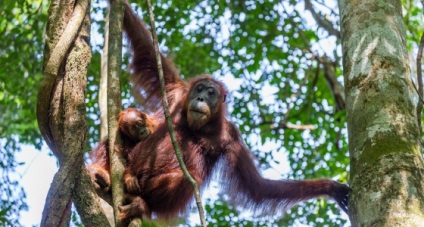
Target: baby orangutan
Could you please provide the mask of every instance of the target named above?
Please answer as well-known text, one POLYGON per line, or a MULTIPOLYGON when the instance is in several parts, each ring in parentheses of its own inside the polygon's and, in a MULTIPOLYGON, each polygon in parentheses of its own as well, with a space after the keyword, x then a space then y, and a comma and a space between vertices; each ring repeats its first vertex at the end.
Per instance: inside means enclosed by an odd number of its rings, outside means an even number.
MULTIPOLYGON (((122 146, 115 152, 121 152, 126 160, 129 161, 129 153, 134 146, 139 142, 145 139, 154 132, 158 124, 158 120, 134 108, 128 108, 120 113, 118 124, 119 126, 119 132, 122 139, 122 146)), ((88 166, 88 169, 96 190, 102 190, 106 192, 110 191, 110 163, 108 150, 109 146, 107 137, 94 149, 90 153, 90 158, 93 163, 88 166)), ((131 187, 131 183, 130 181, 132 178, 130 173, 126 173, 126 177, 129 181, 125 183, 133 190, 137 190, 138 186, 139 185, 131 187)))

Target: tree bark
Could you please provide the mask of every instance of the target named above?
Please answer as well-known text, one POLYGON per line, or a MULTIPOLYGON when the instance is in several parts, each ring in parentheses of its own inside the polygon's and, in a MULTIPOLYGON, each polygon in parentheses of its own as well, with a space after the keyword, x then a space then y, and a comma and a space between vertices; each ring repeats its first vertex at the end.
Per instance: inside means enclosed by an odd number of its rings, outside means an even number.
MULTIPOLYGON (((106 15, 105 21, 105 25, 104 44, 101 56, 101 71, 99 89, 99 96, 98 100, 100 115, 100 131, 99 136, 101 140, 102 140, 108 137, 108 132, 107 109, 108 108, 107 101, 107 85, 108 67, 107 69, 108 61, 108 48, 109 26, 109 10, 106 15)), ((112 203, 112 199, 107 200, 105 197, 108 196, 112 196, 108 193, 106 193, 101 189, 97 192, 101 199, 100 201, 104 212, 111 226, 115 226, 114 218, 113 209, 111 205, 112 203)))
POLYGON ((122 147, 122 141, 118 133, 118 120, 121 109, 121 97, 120 80, 122 60, 122 36, 124 9, 124 5, 122 0, 115 0, 110 2, 108 47, 108 63, 107 67, 108 71, 107 82, 107 93, 108 107, 107 112, 109 147, 109 152, 111 173, 110 173, 112 188, 112 195, 115 224, 118 227, 123 225, 119 220, 119 206, 123 204, 124 197, 124 188, 123 175, 125 167, 125 160, 122 154, 116 151, 115 147, 122 147))
POLYGON ((107 68, 108 62, 108 52, 109 22, 109 12, 108 10, 105 20, 105 26, 104 45, 101 56, 101 72, 99 88, 99 99, 98 99, 100 115, 100 139, 102 139, 106 138, 108 134, 107 111, 107 86, 108 66, 107 68))
POLYGON ((351 183, 353 192, 350 198, 350 217, 353 226, 421 226, 424 222, 424 169, 421 148, 421 142, 416 117, 416 106, 414 102, 416 98, 413 88, 410 72, 408 54, 406 48, 405 31, 401 15, 402 9, 401 0, 394 0, 376 1, 372 0, 356 1, 347 1, 339 0, 343 57, 343 64, 345 83, 347 118, 351 164, 351 183))
POLYGON ((40 226, 69 226, 71 206, 71 199, 73 200, 83 222, 88 226, 100 225, 107 227, 108 223, 99 205, 99 201, 95 194, 93 186, 84 165, 83 152, 87 130, 85 115, 85 89, 87 68, 91 58, 91 52, 89 44, 90 33, 89 0, 83 0, 55 1, 50 2, 49 19, 46 32, 47 37, 44 55, 44 77, 39 89, 37 104, 37 117, 40 130, 47 143, 59 160, 60 164, 59 170, 55 175, 47 196, 40 226))

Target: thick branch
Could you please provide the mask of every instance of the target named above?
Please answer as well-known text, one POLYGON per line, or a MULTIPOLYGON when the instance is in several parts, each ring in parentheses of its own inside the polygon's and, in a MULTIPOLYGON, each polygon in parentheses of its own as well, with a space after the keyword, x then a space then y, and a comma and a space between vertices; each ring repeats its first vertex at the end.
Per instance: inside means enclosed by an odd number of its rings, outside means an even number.
POLYGON ((198 184, 190 174, 187 169, 182 157, 182 153, 180 149, 177 141, 172 123, 172 120, 169 108, 166 92, 165 83, 162 66, 161 58, 159 50, 154 18, 151 5, 150 0, 147 0, 148 9, 151 26, 155 53, 158 67, 158 72, 161 86, 162 96, 162 102, 165 116, 168 128, 174 149, 180 166, 185 176, 193 186, 195 194, 195 198, 197 205, 202 226, 206 227, 206 221, 204 212, 202 204, 200 197, 200 193, 198 184))
POLYGON ((118 120, 121 109, 121 98, 120 80, 122 60, 122 35, 124 12, 124 4, 122 0, 117 0, 113 1, 110 1, 110 12, 108 45, 108 63, 107 67, 108 71, 107 84, 107 103, 108 107, 107 111, 108 125, 109 151, 111 173, 110 174, 112 187, 112 197, 115 222, 116 227, 123 226, 119 219, 119 206, 122 205, 124 198, 124 189, 123 174, 125 167, 125 160, 122 153, 118 153, 116 147, 122 147, 122 141, 118 133, 118 120))
MULTIPOLYGON (((89 5, 89 1, 83 0, 78 0, 71 17, 65 29, 61 35, 59 40, 52 51, 48 53, 49 57, 44 69, 44 78, 40 85, 37 102, 37 118, 40 131, 51 150, 56 152, 53 139, 49 125, 50 113, 50 102, 52 99, 52 95, 55 81, 58 74, 59 68, 61 66, 66 54, 78 33, 87 11, 89 5)), ((53 2, 51 7, 54 7, 53 2)))
MULTIPOLYGON (((75 186, 81 178, 88 179, 87 173, 82 171, 75 173, 75 169, 84 169, 83 152, 87 128, 85 118, 85 94, 86 72, 91 56, 88 40, 90 23, 88 11, 89 5, 89 0, 80 0, 76 2, 71 1, 61 5, 56 1, 51 3, 49 23, 47 30, 48 37, 46 42, 45 57, 44 79, 39 90, 37 108, 37 115, 40 129, 48 145, 58 157, 61 165, 59 170, 55 175, 47 197, 40 226, 65 226, 69 225, 71 206, 71 199, 75 192, 75 186)), ((100 226, 108 223, 100 208, 92 186, 87 188, 85 184, 81 184, 79 196, 85 201, 77 200, 75 204, 77 208, 84 207, 80 214, 83 219, 89 223, 97 222, 100 226)))
POLYGON ((76 179, 77 179, 76 183, 72 197, 74 203, 77 211, 81 218, 81 219, 85 226, 110 226, 101 206, 90 177, 84 165, 80 165, 80 170, 76 172, 73 168, 73 173, 77 174, 76 179))

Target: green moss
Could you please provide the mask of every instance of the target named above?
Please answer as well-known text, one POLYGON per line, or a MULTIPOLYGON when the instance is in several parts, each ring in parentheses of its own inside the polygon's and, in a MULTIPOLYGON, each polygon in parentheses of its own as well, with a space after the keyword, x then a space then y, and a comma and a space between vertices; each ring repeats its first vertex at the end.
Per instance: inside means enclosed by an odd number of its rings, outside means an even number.
POLYGON ((399 153, 419 154, 420 150, 418 146, 410 141, 406 140, 403 140, 401 136, 394 133, 386 133, 383 135, 374 137, 371 142, 370 139, 365 142, 363 147, 364 149, 362 153, 357 161, 359 163, 375 164, 382 156, 394 153, 399 153))

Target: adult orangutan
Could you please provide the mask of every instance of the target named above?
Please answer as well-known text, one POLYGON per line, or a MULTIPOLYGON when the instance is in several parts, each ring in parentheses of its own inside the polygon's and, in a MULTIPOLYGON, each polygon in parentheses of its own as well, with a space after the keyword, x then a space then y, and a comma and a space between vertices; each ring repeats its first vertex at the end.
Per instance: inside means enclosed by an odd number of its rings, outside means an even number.
MULTIPOLYGON (((236 126, 226 119, 226 109, 224 101, 227 94, 225 86, 220 82, 207 75, 201 76, 186 82, 181 79, 177 71, 170 60, 161 55, 169 104, 177 139, 182 151, 184 161, 190 173, 200 186, 205 185, 211 177, 219 161, 222 168, 223 180, 226 190, 236 204, 258 211, 281 211, 298 202, 317 197, 324 196, 334 199, 347 212, 348 195, 350 190, 348 186, 328 179, 312 180, 270 180, 262 177, 255 166, 251 153, 244 143, 236 126)), ((135 182, 139 186, 127 185, 127 191, 130 195, 128 203, 120 207, 120 218, 125 221, 134 217, 149 216, 151 212, 156 218, 169 219, 175 217, 186 210, 187 206, 193 197, 193 187, 183 175, 176 158, 166 124, 162 121, 153 133, 130 149, 127 170, 132 176, 126 175, 126 179, 133 177, 128 182, 135 182)), ((126 3, 124 19, 124 29, 131 46, 132 56, 131 67, 135 86, 145 97, 145 102, 140 104, 152 106, 160 103, 160 87, 157 68, 151 36, 143 23, 126 3)), ((157 111, 162 111, 158 105, 157 111)))

